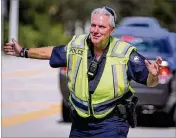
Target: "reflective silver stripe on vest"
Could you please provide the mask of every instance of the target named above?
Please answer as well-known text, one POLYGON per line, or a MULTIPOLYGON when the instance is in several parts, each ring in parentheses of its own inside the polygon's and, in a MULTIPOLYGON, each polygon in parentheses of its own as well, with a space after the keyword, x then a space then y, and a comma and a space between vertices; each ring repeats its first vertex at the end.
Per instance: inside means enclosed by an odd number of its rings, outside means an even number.
MULTIPOLYGON (((80 57, 78 57, 76 63, 74 72, 72 80, 72 90, 75 91, 75 86, 76 78, 78 71, 81 61, 82 58, 80 57)), ((79 35, 77 35, 77 37, 76 35, 74 39, 71 43, 71 47, 74 48, 72 47, 77 48, 82 48, 83 49, 85 45, 84 46, 84 42, 88 35, 85 35, 81 40, 81 41, 80 45, 76 45, 75 42, 79 35)), ((70 78, 72 69, 72 55, 69 55, 69 59, 68 63, 69 61, 68 74, 69 80, 70 82, 70 78)))
POLYGON ((113 99, 99 104, 94 104, 93 106, 95 115, 96 114, 101 114, 105 113, 110 109, 115 107, 116 105, 117 103, 118 105, 118 100, 119 102, 122 96, 121 97, 117 97, 113 99))
POLYGON ((71 99, 75 107, 76 106, 78 108, 83 112, 87 114, 89 113, 88 108, 88 102, 81 100, 75 96, 73 92, 70 92, 71 99))
POLYGON ((122 67, 124 79, 124 93, 128 92, 129 90, 128 83, 127 72, 126 68, 126 64, 122 64, 122 67))
MULTIPOLYGON (((116 97, 118 93, 118 87, 117 89, 118 84, 117 75, 118 75, 116 71, 117 71, 117 69, 116 65, 112 65, 113 78, 114 90, 114 96, 116 97)), ((127 74, 126 71, 127 73, 126 68, 126 64, 122 64, 122 68, 124 79, 124 93, 128 91, 129 91, 128 84, 127 74)))
POLYGON ((95 114, 99 114, 107 112, 107 110, 114 108, 114 107, 122 102, 122 100, 127 99, 129 99, 132 95, 133 94, 129 91, 120 96, 115 98, 102 103, 96 104, 93 105, 94 112, 95 114))
POLYGON ((124 57, 126 53, 131 46, 129 43, 123 50, 121 54, 115 53, 115 52, 122 41, 118 40, 120 41, 117 41, 111 53, 111 56, 122 57, 124 57))
POLYGON ((85 35, 81 40, 80 45, 77 45, 75 42, 79 35, 76 35, 74 39, 71 43, 71 47, 78 48, 82 48, 83 49, 84 48, 84 44, 85 40, 86 39, 88 35, 85 35))
POLYGON ((72 55, 69 55, 68 59, 69 57, 68 61, 69 65, 68 63, 68 78, 69 80, 67 81, 70 81, 70 76, 72 68, 72 55))
POLYGON ((73 81, 72 86, 73 91, 75 91, 75 88, 76 78, 78 71, 82 58, 80 57, 78 57, 76 62, 75 69, 72 80, 73 81))
POLYGON ((113 77, 114 91, 114 97, 116 97, 118 93, 118 87, 117 89, 118 84, 117 86, 118 83, 117 78, 116 65, 112 65, 112 69, 113 77))
POLYGON ((95 108, 100 106, 104 106, 113 102, 121 98, 122 96, 118 97, 115 98, 102 103, 92 105, 94 106, 92 107, 96 107, 95 108))

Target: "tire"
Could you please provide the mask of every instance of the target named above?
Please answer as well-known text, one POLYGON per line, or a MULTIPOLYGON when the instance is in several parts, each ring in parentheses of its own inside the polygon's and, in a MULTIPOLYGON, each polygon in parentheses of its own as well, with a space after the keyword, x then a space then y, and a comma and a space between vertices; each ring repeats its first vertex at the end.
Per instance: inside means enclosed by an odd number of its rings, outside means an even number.
POLYGON ((62 112, 63 122, 71 122, 70 111, 68 107, 65 103, 66 102, 62 101, 62 112))
POLYGON ((173 116, 174 125, 176 128, 176 105, 175 108, 173 116))
POLYGON ((170 122, 171 122, 171 126, 176 126, 176 104, 174 104, 169 114, 170 122))

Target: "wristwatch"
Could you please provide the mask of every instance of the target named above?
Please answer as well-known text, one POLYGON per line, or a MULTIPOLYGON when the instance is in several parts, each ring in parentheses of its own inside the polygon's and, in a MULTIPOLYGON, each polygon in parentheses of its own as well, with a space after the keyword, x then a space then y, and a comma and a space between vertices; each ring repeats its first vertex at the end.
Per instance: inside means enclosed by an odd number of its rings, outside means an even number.
POLYGON ((20 57, 23 57, 28 58, 28 50, 30 49, 26 48, 22 48, 19 54, 20 57))

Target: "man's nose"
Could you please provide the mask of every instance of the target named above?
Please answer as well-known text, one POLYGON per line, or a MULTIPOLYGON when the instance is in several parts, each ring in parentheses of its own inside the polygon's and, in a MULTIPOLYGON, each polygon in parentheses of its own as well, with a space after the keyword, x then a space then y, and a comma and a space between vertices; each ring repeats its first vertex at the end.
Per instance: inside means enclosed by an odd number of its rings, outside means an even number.
POLYGON ((96 34, 99 30, 98 26, 96 26, 94 30, 95 33, 96 31, 96 34))

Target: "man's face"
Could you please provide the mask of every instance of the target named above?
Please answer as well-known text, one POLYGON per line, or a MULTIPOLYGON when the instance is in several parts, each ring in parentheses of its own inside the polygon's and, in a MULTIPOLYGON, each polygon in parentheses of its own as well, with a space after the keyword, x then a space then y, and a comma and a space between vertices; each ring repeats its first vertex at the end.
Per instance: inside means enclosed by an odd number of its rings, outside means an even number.
POLYGON ((91 21, 90 34, 91 40, 94 45, 99 45, 103 44, 104 41, 107 41, 107 39, 111 33, 112 33, 113 29, 110 25, 109 23, 110 19, 111 18, 107 15, 103 14, 96 13, 98 14, 94 14, 92 17, 91 21))

